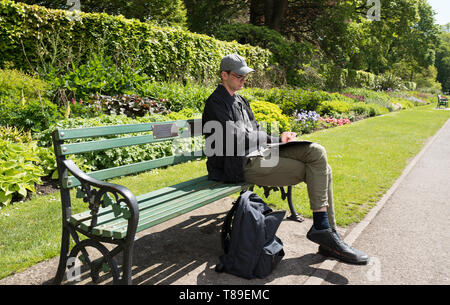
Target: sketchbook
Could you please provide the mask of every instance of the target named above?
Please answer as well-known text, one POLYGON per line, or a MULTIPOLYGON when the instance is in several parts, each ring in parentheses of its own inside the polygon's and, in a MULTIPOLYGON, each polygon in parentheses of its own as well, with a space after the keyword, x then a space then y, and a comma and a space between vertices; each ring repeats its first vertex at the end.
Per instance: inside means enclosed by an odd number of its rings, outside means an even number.
POLYGON ((279 147, 281 146, 286 147, 294 145, 308 144, 312 143, 311 141, 303 140, 295 140, 297 141, 292 141, 284 143, 278 142, 280 143, 268 143, 256 150, 246 155, 246 157, 262 157, 268 154, 270 154, 270 149, 272 148, 279 147))
POLYGON ((267 143, 266 146, 267 148, 271 148, 279 146, 289 146, 301 144, 308 144, 312 143, 311 141, 303 140, 297 140, 293 141, 282 143, 281 142, 277 143, 267 143))

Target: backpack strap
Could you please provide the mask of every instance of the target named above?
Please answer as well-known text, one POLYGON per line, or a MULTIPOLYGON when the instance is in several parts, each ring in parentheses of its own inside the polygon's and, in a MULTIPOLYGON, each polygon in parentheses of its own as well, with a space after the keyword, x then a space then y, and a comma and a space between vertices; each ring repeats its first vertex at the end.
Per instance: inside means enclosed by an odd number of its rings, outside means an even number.
POLYGON ((232 207, 228 212, 225 218, 221 231, 221 236, 222 250, 223 248, 225 254, 228 253, 231 236, 231 232, 232 228, 231 229, 232 222, 238 206, 239 205, 240 197, 235 201, 234 200, 233 205, 232 207))
MULTIPOLYGON (((227 254, 229 250, 230 241, 231 241, 232 222, 236 213, 241 197, 239 196, 237 200, 233 202, 233 206, 232 207, 228 212, 223 223, 221 231, 221 240, 222 248, 225 254, 227 254)), ((215 266, 215 271, 220 273, 224 272, 224 266, 221 262, 215 266)), ((242 190, 241 195, 245 192, 243 191, 242 190)))
POLYGON ((222 250, 223 248, 225 254, 227 254, 229 249, 229 246, 231 238, 232 225, 233 221, 235 215, 240 202, 244 199, 250 197, 253 193, 254 192, 248 190, 246 191, 241 191, 240 195, 237 200, 233 202, 233 206, 232 207, 227 214, 224 221, 221 231, 221 236, 222 250))

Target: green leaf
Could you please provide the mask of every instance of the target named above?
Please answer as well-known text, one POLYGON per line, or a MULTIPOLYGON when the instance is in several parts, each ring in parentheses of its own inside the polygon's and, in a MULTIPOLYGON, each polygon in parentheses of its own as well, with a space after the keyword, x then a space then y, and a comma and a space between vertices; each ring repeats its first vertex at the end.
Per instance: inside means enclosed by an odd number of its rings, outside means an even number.
POLYGON ((12 198, 12 194, 8 195, 7 195, 2 191, 0 191, 0 204, 7 205, 11 202, 12 198))
POLYGON ((19 184, 19 189, 18 193, 23 197, 26 197, 27 195, 27 190, 25 186, 26 185, 21 184, 20 186, 19 184))

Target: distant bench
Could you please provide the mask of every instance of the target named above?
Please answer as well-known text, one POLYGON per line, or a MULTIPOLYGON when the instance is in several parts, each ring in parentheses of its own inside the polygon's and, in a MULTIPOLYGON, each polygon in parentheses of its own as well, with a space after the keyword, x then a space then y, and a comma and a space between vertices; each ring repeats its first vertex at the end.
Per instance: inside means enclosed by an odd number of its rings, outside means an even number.
MULTIPOLYGON (((201 136, 201 127, 198 133, 194 125, 201 126, 201 119, 176 121, 68 129, 58 129, 53 134, 53 141, 58 168, 62 208, 62 236, 60 260, 54 282, 59 285, 64 278, 66 269, 74 267, 74 258, 78 258, 90 267, 92 280, 97 282, 100 271, 112 273, 113 284, 131 284, 133 251, 136 233, 240 191, 253 188, 254 186, 242 183, 230 184, 210 180, 205 176, 197 178, 137 196, 124 186, 103 181, 110 178, 119 177, 197 159, 204 157, 203 149, 185 154, 160 158, 86 173, 79 169, 72 160, 65 158, 70 155, 119 147, 145 144, 201 136), (77 187, 77 196, 89 204, 89 210, 73 215, 71 211, 70 189, 77 187), (102 258, 92 261, 89 257, 88 248, 96 249, 102 254, 102 258), (123 251, 123 262, 121 275, 114 257, 123 251), (113 244, 117 246, 109 251, 102 243, 113 244), (101 140, 92 140, 92 138, 106 136, 110 138, 101 140), (75 246, 70 250, 70 237, 75 241, 75 246), (80 242, 79 233, 89 237, 80 242), (70 143, 76 139, 83 139, 85 142, 70 143), (128 137, 109 137, 126 134, 128 137), (148 133, 145 135, 132 135, 144 132, 148 133)), ((280 187, 282 198, 288 200, 292 219, 302 221, 292 205, 292 188, 288 186, 287 191, 280 187)), ((265 191, 266 197, 273 188, 266 188, 265 191)))
POLYGON ((442 97, 441 95, 436 96, 438 97, 437 108, 440 108, 440 106, 444 106, 444 108, 447 108, 448 106, 448 99, 446 97, 442 97))

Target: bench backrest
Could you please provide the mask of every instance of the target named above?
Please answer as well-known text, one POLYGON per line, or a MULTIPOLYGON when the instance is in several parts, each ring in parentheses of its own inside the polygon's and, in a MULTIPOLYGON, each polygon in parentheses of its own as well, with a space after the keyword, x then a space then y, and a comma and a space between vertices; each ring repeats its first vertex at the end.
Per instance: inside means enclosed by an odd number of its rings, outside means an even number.
MULTIPOLYGON (((117 125, 111 126, 92 127, 68 129, 58 129, 53 132, 53 142, 57 159, 64 159, 69 155, 77 154, 120 147, 137 145, 197 137, 202 135, 202 130, 201 119, 192 119, 175 121, 117 125), (119 135, 130 135, 123 137, 116 137, 108 139, 92 140, 93 138, 102 137, 112 137, 119 135), (81 139, 86 141, 73 143, 76 139, 81 139)), ((86 174, 98 180, 103 180, 144 171, 169 165, 185 162, 199 158, 204 157, 203 149, 195 151, 189 151, 174 155, 146 161, 91 172, 86 174)), ((80 185, 80 182, 73 176, 62 177, 61 187, 66 188, 71 188, 80 185)))

